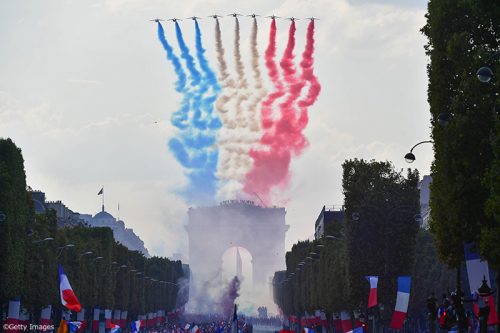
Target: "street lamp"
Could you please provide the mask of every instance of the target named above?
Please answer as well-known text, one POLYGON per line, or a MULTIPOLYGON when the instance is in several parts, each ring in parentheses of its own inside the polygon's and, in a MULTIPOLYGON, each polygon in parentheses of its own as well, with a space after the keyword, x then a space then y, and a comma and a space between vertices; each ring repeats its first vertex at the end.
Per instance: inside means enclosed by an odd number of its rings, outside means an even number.
POLYGON ((31 242, 34 244, 38 244, 40 243, 55 240, 52 237, 48 237, 40 240, 38 240, 31 242))
POLYGON ((485 62, 485 66, 480 67, 477 71, 476 74, 479 81, 483 83, 487 83, 490 82, 494 75, 493 72, 490 67, 487 66, 488 63, 496 57, 500 55, 500 51, 497 51, 491 55, 485 62))
POLYGON ((488 321, 490 310, 488 302, 488 297, 496 291, 490 288, 488 284, 485 275, 483 278, 482 285, 478 289, 478 293, 479 293, 478 297, 479 313, 478 311, 479 318, 479 322, 480 326, 479 333, 487 333, 488 329, 488 321))
POLYGON ((80 254, 80 258, 82 258, 84 256, 93 254, 93 252, 92 251, 88 251, 80 254))
POLYGON ((58 248, 59 252, 56 257, 56 259, 58 259, 64 251, 64 249, 69 248, 71 248, 75 246, 74 244, 68 244, 58 248))
POLYGON ((418 146, 424 143, 433 143, 433 141, 431 140, 425 140, 427 141, 422 141, 414 145, 411 149, 409 153, 408 153, 404 156, 405 160, 407 163, 411 163, 415 161, 415 156, 413 153, 413 149, 418 146))

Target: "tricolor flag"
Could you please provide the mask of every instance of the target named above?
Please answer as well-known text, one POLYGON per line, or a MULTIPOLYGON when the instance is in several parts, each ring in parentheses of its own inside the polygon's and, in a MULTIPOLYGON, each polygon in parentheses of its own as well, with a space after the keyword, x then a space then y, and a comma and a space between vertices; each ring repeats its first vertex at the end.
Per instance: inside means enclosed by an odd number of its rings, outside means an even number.
POLYGON ((190 326, 189 322, 188 324, 187 322, 184 327, 184 330, 187 330, 185 331, 189 330, 190 326))
POLYGON ((120 332, 120 326, 116 324, 111 323, 109 329, 110 327, 110 333, 116 333, 120 332))
POLYGON ((142 321, 138 320, 131 323, 131 329, 132 333, 140 332, 139 331, 141 326, 141 322, 142 321))
POLYGON ((342 331, 342 326, 341 322, 340 315, 339 313, 334 313, 333 323, 335 332, 337 333, 341 333, 342 331))
POLYGON ((391 321, 390 328, 395 329, 402 329, 406 315, 409 301, 410 294, 411 276, 399 276, 398 279, 398 289, 395 310, 392 317, 391 321))
POLYGON ((199 327, 197 325, 193 325, 195 326, 191 329, 191 333, 199 333, 200 331, 199 327))
MULTIPOLYGON (((483 278, 485 278, 487 283, 491 287, 489 271, 488 265, 487 261, 481 259, 478 252, 474 251, 475 245, 474 243, 470 243, 464 245, 466 263, 469 285, 471 293, 473 294, 477 293, 477 291, 482 284, 483 278)), ((488 320, 488 325, 495 325, 499 323, 498 317, 495 306, 494 299, 494 295, 490 295, 484 298, 488 300, 488 305, 490 309, 488 320)), ((479 311, 477 304, 474 304, 474 311, 477 317, 479 311)))
POLYGON ((80 312, 82 307, 71 287, 68 279, 60 264, 58 268, 59 272, 60 290, 61 303, 68 309, 76 312, 80 312))
POLYGON ((369 281, 370 285, 370 290, 368 302, 368 309, 377 305, 377 292, 378 276, 366 276, 366 279, 369 281))
POLYGON ((355 328, 355 329, 348 332, 345 333, 362 333, 364 332, 363 327, 357 327, 359 328, 355 328))
POLYGON ((346 311, 342 311, 340 316, 341 324, 341 325, 343 332, 348 332, 352 330, 352 323, 350 315, 350 313, 346 311))
MULTIPOLYGON (((8 315, 6 320, 4 324, 10 325, 15 325, 19 323, 20 311, 21 304, 20 302, 20 298, 15 299, 9 302, 8 311, 8 315)), ((17 332, 17 330, 11 329, 13 330, 5 329, 5 332, 17 332)))
POLYGON ((304 327, 302 332, 305 333, 315 333, 315 330, 307 327, 304 327))
POLYGON ((68 329, 69 333, 76 333, 80 328, 82 324, 80 321, 69 321, 68 323, 67 321, 68 329))
POLYGON ((99 328, 99 324, 100 310, 99 308, 94 308, 93 316, 93 320, 92 324, 93 332, 97 332, 99 328))

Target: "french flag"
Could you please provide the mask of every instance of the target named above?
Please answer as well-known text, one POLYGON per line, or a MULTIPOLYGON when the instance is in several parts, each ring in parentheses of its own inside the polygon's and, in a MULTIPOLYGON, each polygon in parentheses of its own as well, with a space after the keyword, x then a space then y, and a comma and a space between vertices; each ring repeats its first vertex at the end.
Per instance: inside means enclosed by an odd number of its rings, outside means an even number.
POLYGON ((335 312, 333 322, 334 328, 336 333, 341 333, 342 331, 342 325, 341 321, 340 316, 337 312, 336 314, 335 312))
MULTIPOLYGON (((487 261, 481 259, 478 252, 475 251, 475 243, 469 243, 464 246, 465 255, 466 263, 469 285, 471 293, 476 293, 478 289, 482 284, 483 277, 485 278, 489 286, 491 287, 490 277, 488 265, 487 261)), ((494 300, 494 295, 490 295, 484 298, 488 300, 488 305, 490 309, 488 320, 488 325, 495 325, 499 323, 498 316, 496 312, 494 300)), ((477 317, 479 309, 477 303, 474 303, 474 311, 477 317)))
POLYGON ((141 322, 142 321, 138 320, 131 323, 131 329, 132 333, 134 333, 139 332, 139 331, 141 327, 141 322))
POLYGON ((349 312, 345 311, 342 311, 340 317, 341 321, 341 325, 343 332, 348 332, 352 330, 352 323, 351 318, 349 312))
POLYGON ((60 290, 61 303, 68 309, 76 312, 80 312, 82 307, 71 287, 68 279, 60 264, 58 267, 59 272, 60 290))
POLYGON ((399 276, 398 279, 398 289, 395 310, 392 317, 390 327, 392 329, 398 329, 396 330, 402 329, 406 315, 409 301, 410 294, 411 276, 399 276))
POLYGON ((51 305, 48 305, 48 306, 44 308, 41 310, 40 323, 42 325, 48 325, 52 324, 51 318, 51 314, 52 310, 51 305))
POLYGON ((378 276, 368 276, 365 278, 369 281, 370 285, 370 290, 368 302, 368 309, 377 305, 377 290, 378 280, 378 276))
POLYGON ((120 332, 120 326, 116 324, 111 323, 109 329, 110 327, 110 333, 116 333, 120 332))
MULTIPOLYGON (((20 309, 21 305, 20 301, 20 297, 10 301, 9 303, 8 310, 8 315, 5 324, 12 324, 14 325, 19 323, 20 309)), ((17 330, 12 330, 6 329, 5 332, 17 332, 17 330)))
POLYGON ((97 332, 99 328, 100 310, 99 308, 94 308, 93 316, 93 320, 92 324, 93 332, 97 332))

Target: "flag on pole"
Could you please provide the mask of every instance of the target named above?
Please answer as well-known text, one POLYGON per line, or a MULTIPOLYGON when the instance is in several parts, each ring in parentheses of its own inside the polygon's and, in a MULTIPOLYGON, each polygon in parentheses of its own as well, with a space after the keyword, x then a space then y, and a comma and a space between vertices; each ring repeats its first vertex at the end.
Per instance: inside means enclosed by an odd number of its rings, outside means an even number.
POLYGON ((142 321, 138 320, 131 323, 131 329, 132 333, 134 333, 139 332, 139 331, 141 327, 141 322, 142 321))
POLYGON ((341 325, 343 332, 348 332, 352 330, 352 323, 350 315, 350 313, 346 311, 342 311, 340 317, 341 321, 341 325))
MULTIPOLYGON (((20 311, 21 305, 20 298, 16 298, 16 299, 9 301, 8 310, 8 314, 7 318, 4 323, 8 325, 15 325, 19 323, 20 315, 20 311)), ((17 332, 17 330, 13 329, 12 330, 8 329, 5 329, 5 332, 10 333, 17 332)))
POLYGON ((364 332, 363 327, 357 327, 359 328, 355 328, 355 329, 348 332, 345 333, 362 333, 364 332))
POLYGON ((58 267, 59 272, 60 290, 61 303, 68 309, 76 312, 80 312, 82 307, 71 287, 68 279, 60 264, 58 267))
POLYGON ((120 332, 120 326, 116 324, 111 323, 109 326, 110 329, 110 333, 116 333, 120 332))
POLYGON ((97 195, 99 195, 103 194, 103 186, 100 191, 99 191, 97 195))
POLYGON ((333 323, 335 332, 337 333, 341 333, 342 331, 342 325, 339 313, 334 313, 333 323))
POLYGON ((370 290, 368 302, 368 309, 377 305, 377 292, 378 276, 366 276, 366 279, 369 281, 370 285, 370 290))
POLYGON ((68 329, 69 333, 76 333, 80 328, 82 324, 80 321, 71 321, 67 323, 68 327, 68 329))
POLYGON ((199 327, 197 325, 193 325, 195 326, 191 329, 191 333, 199 333, 200 331, 199 327))
MULTIPOLYGON (((491 287, 490 277, 488 263, 486 260, 481 260, 478 252, 474 251, 475 245, 474 243, 470 243, 464 245, 467 272, 470 290, 472 294, 476 294, 478 289, 482 284, 483 278, 485 278, 487 283, 491 287)), ((494 295, 490 295, 484 298, 488 300, 488 305, 490 309, 487 325, 495 325, 499 323, 498 316, 495 306, 494 295)), ((477 317, 478 315, 478 311, 479 309, 476 303, 474 303, 474 311, 477 317)))
POLYGON ((398 288, 396 304, 395 309, 391 321, 390 328, 395 329, 402 329, 406 315, 409 301, 410 294, 411 276, 399 276, 398 279, 398 288))
POLYGON ((94 308, 93 316, 93 320, 92 325, 93 332, 97 332, 99 327, 100 309, 98 308, 94 308))

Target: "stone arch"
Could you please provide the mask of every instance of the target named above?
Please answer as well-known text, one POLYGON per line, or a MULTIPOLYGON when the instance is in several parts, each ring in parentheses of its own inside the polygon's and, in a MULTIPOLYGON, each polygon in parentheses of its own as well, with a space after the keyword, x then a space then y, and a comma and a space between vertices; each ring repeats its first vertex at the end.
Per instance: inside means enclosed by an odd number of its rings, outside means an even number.
POLYGON ((189 245, 189 263, 193 278, 199 286, 212 279, 221 279, 222 256, 227 249, 234 246, 246 248, 252 254, 253 278, 254 287, 264 287, 269 283, 275 271, 283 269, 285 265, 285 234, 289 227, 285 221, 286 210, 282 207, 261 207, 250 201, 243 201, 231 200, 223 202, 218 206, 190 208, 188 212, 188 223, 186 227, 189 245))

